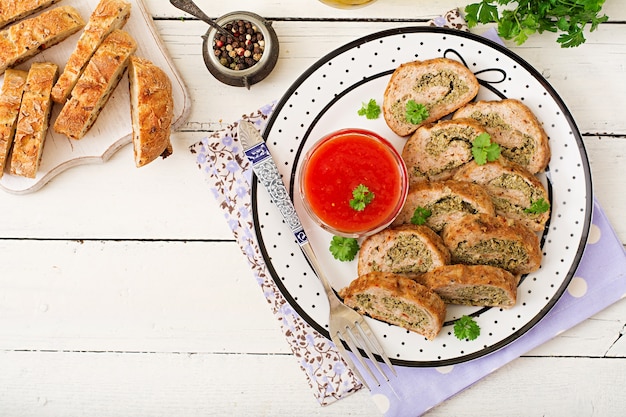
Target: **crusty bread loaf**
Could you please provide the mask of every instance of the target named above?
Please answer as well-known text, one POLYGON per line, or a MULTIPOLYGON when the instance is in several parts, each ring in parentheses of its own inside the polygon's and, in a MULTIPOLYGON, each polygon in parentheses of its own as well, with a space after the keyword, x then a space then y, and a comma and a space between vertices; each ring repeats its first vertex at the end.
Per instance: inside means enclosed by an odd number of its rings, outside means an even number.
POLYGON ((539 240, 535 233, 519 222, 500 216, 492 216, 484 214, 468 214, 455 221, 448 223, 442 231, 442 238, 451 253, 453 263, 490 265, 502 268, 514 274, 523 274, 535 271, 539 268, 542 256, 539 240))
POLYGON ((382 109, 385 121, 392 131, 401 136, 409 135, 417 129, 420 125, 433 122, 453 112, 473 99, 479 91, 479 84, 475 76, 467 67, 456 61, 445 58, 436 58, 423 61, 416 61, 402 64, 393 73, 384 93, 384 97, 382 109), (420 124, 413 124, 406 119, 406 105, 409 100, 413 100, 417 103, 425 106, 430 115, 420 124))
POLYGON ((409 330, 425 336, 428 340, 433 340, 441 330, 445 317, 446 309, 445 305, 439 296, 431 290, 409 278, 399 275, 381 272, 372 272, 358 277, 339 293, 345 304, 362 314, 366 314, 376 319, 405 328, 409 330))
POLYGON ((402 157, 407 167, 410 185, 429 180, 433 181, 450 179, 457 169, 473 159, 472 152, 472 142, 480 134, 484 133, 485 129, 475 120, 467 118, 468 119, 442 120, 437 123, 420 126, 405 143, 402 153, 402 157))
POLYGON ((492 140, 500 145, 502 154, 509 159, 523 166, 533 174, 544 171, 550 159, 551 154, 547 135, 541 124, 530 109, 520 101, 516 99, 506 99, 494 101, 478 101, 467 105, 460 109, 454 114, 453 118, 464 118, 471 117, 481 123, 490 135, 492 140))
POLYGON ((440 266, 414 278, 418 282, 431 289, 440 296, 445 303, 452 304, 509 308, 515 305, 517 297, 517 278, 509 272, 501 268, 485 265, 473 265, 456 264, 440 266))
POLYGON ((447 223, 463 216, 468 213, 484 213, 495 216, 495 211, 490 197, 482 186, 468 182, 447 180, 443 181, 422 182, 415 185, 409 190, 405 204, 392 224, 395 226, 410 223, 416 209, 420 207, 431 211, 431 215, 427 219, 425 225, 439 233, 447 223))
POLYGON ((60 0, 0 0, 0 28, 44 9, 59 1, 60 0))
POLYGON ((491 198, 497 214, 519 221, 534 231, 542 231, 551 214, 549 210, 543 213, 530 212, 531 204, 542 199, 548 204, 549 196, 541 181, 521 166, 502 157, 495 161, 480 165, 473 163, 467 164, 457 171, 453 179, 461 181, 469 181, 483 185, 491 198))
POLYGON ((27 77, 27 71, 8 69, 4 75, 4 80, 0 94, 0 179, 3 175, 9 153, 13 143, 20 105, 27 77))
POLYGON ((130 16, 131 4, 124 0, 101 0, 92 13, 80 37, 74 50, 66 62, 64 69, 52 91, 52 98, 55 102, 63 104, 69 96, 73 88, 92 55, 103 41, 113 30, 122 28, 130 16))
POLYGON ((61 6, 44 12, 37 16, 22 21, 0 31, 0 74, 4 72, 7 68, 20 63, 35 55, 41 51, 62 41, 84 27, 85 23, 77 11, 72 6, 61 6))
POLYGON ((45 62, 41 63, 33 63, 29 69, 19 112, 11 158, 10 169, 10 174, 31 178, 35 178, 38 170, 46 136, 52 104, 50 93, 58 74, 58 68, 56 64, 45 62))
POLYGON ((408 224, 392 228, 388 228, 365 239, 360 247, 358 258, 358 276, 374 271, 388 272, 406 275, 413 275, 428 271, 438 266, 450 263, 450 253, 439 235, 426 226, 408 224))
POLYGON ((73 139, 81 139, 93 125, 112 92, 118 84, 126 69, 130 57, 136 49, 136 41, 127 32, 118 29, 109 34, 95 52, 71 93, 71 98, 64 105, 54 124, 54 130, 73 139))
POLYGON ((170 155, 173 151, 170 139, 171 126, 173 115, 173 101, 171 81, 165 72, 148 60, 133 56, 130 63, 129 73, 134 156, 136 167, 142 167, 160 156, 164 158, 170 155))

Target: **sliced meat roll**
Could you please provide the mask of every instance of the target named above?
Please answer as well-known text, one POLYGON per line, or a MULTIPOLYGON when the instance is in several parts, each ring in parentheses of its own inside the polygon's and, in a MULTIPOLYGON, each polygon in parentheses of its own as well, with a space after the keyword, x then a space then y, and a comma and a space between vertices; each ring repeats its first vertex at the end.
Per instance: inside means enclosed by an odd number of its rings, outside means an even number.
POLYGON ((547 135, 542 126, 530 109, 520 101, 515 99, 506 99, 497 101, 478 101, 467 105, 457 111, 454 115, 454 119, 470 117, 478 121, 487 131, 490 135, 492 140, 500 145, 502 154, 509 159, 523 166, 533 174, 544 171, 548 164, 551 154, 547 135))
POLYGON ((490 197, 482 186, 469 182, 465 182, 448 180, 439 182, 420 182, 410 189, 405 204, 392 225, 409 224, 417 208, 429 210, 431 214, 427 217, 425 225, 437 232, 441 231, 448 222, 453 221, 467 214, 484 213, 495 216, 495 211, 490 197))
POLYGON ((393 228, 389 228, 369 237, 363 241, 359 251, 358 266, 358 275, 363 275, 373 271, 390 272, 398 274, 413 275, 428 271, 438 266, 444 265, 450 262, 450 254, 439 235, 426 226, 408 224, 393 228))
POLYGON ((514 274, 526 274, 537 270, 540 266, 542 254, 538 237, 534 232, 519 222, 500 216, 492 216, 484 214, 476 214, 474 215, 466 215, 461 218, 446 225, 442 232, 442 239, 452 254, 452 263, 489 265, 502 268, 514 274))
POLYGON ((439 295, 445 303, 474 306, 502 307, 507 308, 515 306, 517 295, 517 277, 501 268, 485 265, 471 265, 456 264, 437 267, 413 279, 431 289, 439 295))
POLYGON ((468 119, 444 120, 437 123, 421 126, 415 132, 406 142, 401 155, 406 163, 410 185, 427 180, 435 181, 450 179, 458 169, 473 159, 472 152, 472 142, 479 134, 487 132, 475 119, 468 119))
POLYGON ((469 181, 483 185, 491 198, 497 214, 519 221, 534 231, 542 231, 550 215, 550 211, 538 212, 530 207, 541 200, 548 203, 549 199, 547 191, 541 182, 533 175, 523 167, 502 157, 495 161, 480 165, 473 163, 467 164, 458 170, 453 178, 460 181, 469 181))
POLYGON ((343 289, 339 293, 345 304, 362 314, 366 314, 376 319, 398 326, 425 336, 428 340, 433 340, 441 330, 444 321, 446 310, 445 304, 438 295, 431 290, 407 277, 389 273, 373 272, 359 277, 351 282, 349 286, 343 289))

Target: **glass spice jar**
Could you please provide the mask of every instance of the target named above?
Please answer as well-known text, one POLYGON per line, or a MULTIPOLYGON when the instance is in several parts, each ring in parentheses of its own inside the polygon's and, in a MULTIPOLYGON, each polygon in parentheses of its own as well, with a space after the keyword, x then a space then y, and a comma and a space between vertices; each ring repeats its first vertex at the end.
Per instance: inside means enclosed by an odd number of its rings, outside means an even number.
POLYGON ((277 61, 279 49, 277 36, 269 21, 256 14, 249 12, 232 12, 217 19, 216 23, 226 29, 233 36, 226 36, 211 27, 203 37, 203 55, 206 66, 214 77, 225 84, 236 86, 242 86, 247 88, 265 78, 273 69, 277 61))

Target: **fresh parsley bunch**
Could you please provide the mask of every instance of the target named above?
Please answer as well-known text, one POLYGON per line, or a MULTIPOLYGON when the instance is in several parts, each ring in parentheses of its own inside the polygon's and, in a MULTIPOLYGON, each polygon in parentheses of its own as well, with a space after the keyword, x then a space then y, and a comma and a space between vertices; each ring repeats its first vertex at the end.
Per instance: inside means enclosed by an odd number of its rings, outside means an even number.
POLYGON ((531 34, 547 31, 554 32, 563 32, 558 36, 557 41, 564 48, 578 46, 585 42, 584 30, 587 25, 591 25, 589 31, 591 32, 597 29, 599 24, 608 21, 608 16, 600 12, 605 0, 481 0, 480 2, 468 5, 465 9, 467 23, 470 28, 480 23, 498 22, 498 33, 503 39, 513 40, 519 45, 523 44, 531 34), (503 8, 499 13, 498 6, 512 6, 503 8))

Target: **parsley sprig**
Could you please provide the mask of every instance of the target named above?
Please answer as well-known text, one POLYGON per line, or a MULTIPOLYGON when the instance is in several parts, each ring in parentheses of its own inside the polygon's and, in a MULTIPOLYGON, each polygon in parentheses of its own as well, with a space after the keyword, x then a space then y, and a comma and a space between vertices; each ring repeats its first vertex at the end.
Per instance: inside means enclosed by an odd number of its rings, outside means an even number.
POLYGON ((487 133, 481 133, 476 137, 472 143, 472 154, 476 163, 479 165, 484 165, 487 161, 492 162, 499 158, 501 149, 499 145, 495 142, 491 142, 491 136, 487 133))
POLYGON ((524 211, 527 213, 535 214, 539 214, 547 212, 550 208, 550 204, 543 198, 539 198, 538 200, 532 201, 530 207, 526 208, 524 211))
POLYGON ((414 124, 420 124, 429 117, 429 112, 425 105, 416 102, 416 101, 412 99, 407 101, 405 108, 406 112, 406 119, 409 123, 414 124))
POLYGON ((523 44, 531 34, 547 32, 561 32, 556 41, 564 48, 578 46, 585 42, 584 30, 590 24, 589 32, 597 29, 600 23, 606 22, 609 18, 605 14, 599 15, 605 0, 482 0, 477 3, 469 4, 465 9, 467 23, 470 28, 475 26, 479 23, 484 24, 491 22, 498 22, 498 34, 505 39, 513 40, 519 45, 523 44), (497 6, 508 6, 515 5, 515 7, 508 7, 499 11, 497 6))
POLYGON ((410 220, 411 223, 417 225, 422 225, 426 223, 428 219, 432 214, 432 211, 428 209, 421 206, 419 206, 414 210, 414 214, 410 220))
POLYGON ((366 103, 362 103, 362 107, 358 111, 358 115, 364 116, 368 119, 377 119, 381 112, 381 108, 377 103, 375 99, 371 99, 366 103))
POLYGON ((475 340, 480 334, 480 327, 472 317, 464 315, 455 322, 454 327, 454 333, 457 338, 461 340, 475 340))
POLYGON ((329 249, 334 258, 340 261, 345 262, 352 261, 355 257, 359 249, 359 245, 357 239, 338 236, 333 236, 331 240, 329 249))
POLYGON ((367 205, 371 203, 375 196, 374 193, 369 190, 367 186, 360 184, 353 190, 352 194, 353 198, 349 202, 351 208, 358 211, 363 211, 367 205))

